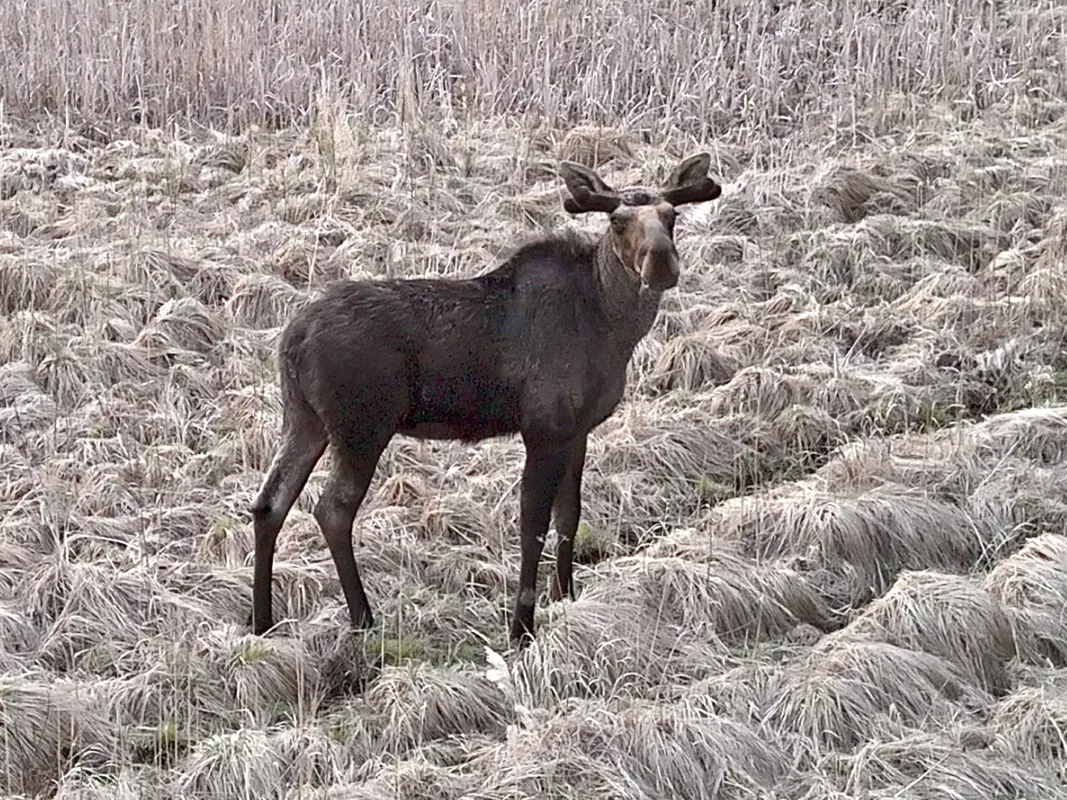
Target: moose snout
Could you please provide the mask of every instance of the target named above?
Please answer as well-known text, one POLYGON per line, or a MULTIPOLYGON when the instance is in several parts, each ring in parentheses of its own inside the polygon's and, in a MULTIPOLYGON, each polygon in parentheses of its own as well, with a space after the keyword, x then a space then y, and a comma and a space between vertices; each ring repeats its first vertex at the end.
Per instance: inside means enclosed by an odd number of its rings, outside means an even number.
POLYGON ((658 244, 642 248, 638 255, 642 282, 654 291, 663 291, 676 287, 680 274, 680 267, 677 252, 670 242, 663 244, 658 244))

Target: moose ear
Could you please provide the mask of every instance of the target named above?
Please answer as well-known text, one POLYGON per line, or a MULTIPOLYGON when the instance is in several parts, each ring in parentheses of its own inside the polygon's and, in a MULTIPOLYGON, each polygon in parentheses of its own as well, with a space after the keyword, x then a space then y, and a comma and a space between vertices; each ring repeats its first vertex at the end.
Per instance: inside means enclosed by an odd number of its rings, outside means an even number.
POLYGON ((705 151, 687 158, 677 165, 668 178, 664 188, 663 199, 676 206, 688 203, 702 202, 715 199, 721 194, 721 186, 707 175, 711 162, 711 155, 705 151))
POLYGON ((568 189, 572 195, 583 193, 612 195, 615 191, 606 184, 600 176, 593 170, 575 162, 562 160, 559 164, 559 173, 568 189))
POLYGON ((711 165, 711 155, 706 152, 701 152, 685 159, 676 166, 668 178, 663 188, 668 190, 690 185, 701 181, 706 178, 711 165))
POLYGON ((572 197, 564 201, 564 209, 573 214, 601 211, 610 213, 622 202, 616 195, 614 190, 604 182, 596 172, 580 164, 563 160, 559 165, 559 173, 572 197))

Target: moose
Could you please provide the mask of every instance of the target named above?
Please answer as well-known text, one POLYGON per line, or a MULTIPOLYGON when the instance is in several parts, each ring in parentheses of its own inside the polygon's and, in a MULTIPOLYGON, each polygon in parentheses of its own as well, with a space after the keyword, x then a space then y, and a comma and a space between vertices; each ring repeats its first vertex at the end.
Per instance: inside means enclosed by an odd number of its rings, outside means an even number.
POLYGON ((538 566, 550 520, 558 535, 554 582, 550 581, 549 600, 573 598, 572 566, 573 544, 581 512, 581 485, 589 433, 613 413, 624 394, 627 368, 636 345, 652 327, 662 294, 678 284, 681 266, 673 238, 677 206, 715 200, 722 187, 707 175, 712 157, 704 151, 678 162, 660 191, 637 186, 615 191, 594 170, 570 161, 559 162, 559 173, 569 193, 562 207, 572 215, 601 211, 610 224, 596 239, 571 231, 543 237, 520 246, 495 269, 474 277, 347 280, 334 283, 293 317, 280 336, 277 353, 283 409, 281 443, 251 508, 255 538, 251 628, 256 635, 273 628, 271 582, 276 540, 285 519, 329 443, 333 464, 313 513, 331 553, 354 629, 370 628, 375 622, 354 557, 351 528, 384 450, 395 434, 422 439, 449 439, 469 443, 519 433, 526 451, 520 489, 519 528, 522 559, 509 637, 520 651, 533 640, 538 566))

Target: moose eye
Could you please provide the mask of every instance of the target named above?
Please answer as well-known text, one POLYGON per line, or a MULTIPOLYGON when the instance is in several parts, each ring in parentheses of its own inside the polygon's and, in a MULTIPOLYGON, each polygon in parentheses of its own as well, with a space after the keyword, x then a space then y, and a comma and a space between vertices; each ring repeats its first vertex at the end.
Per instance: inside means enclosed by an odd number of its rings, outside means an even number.
POLYGON ((611 226, 615 233, 620 234, 625 231, 627 224, 626 220, 624 218, 612 216, 610 219, 611 226))

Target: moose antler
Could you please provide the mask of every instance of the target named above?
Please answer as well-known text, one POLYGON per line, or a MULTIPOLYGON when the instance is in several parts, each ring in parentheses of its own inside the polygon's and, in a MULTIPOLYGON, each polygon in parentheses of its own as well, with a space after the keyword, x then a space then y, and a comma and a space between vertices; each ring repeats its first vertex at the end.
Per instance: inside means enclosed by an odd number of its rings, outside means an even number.
POLYGON ((721 193, 721 186, 707 175, 711 162, 711 155, 705 151, 685 159, 673 170, 667 181, 662 194, 662 199, 674 206, 685 204, 709 201, 717 198, 721 193))
POLYGON ((703 202, 713 200, 720 196, 721 188, 719 184, 709 177, 706 176, 695 183, 664 191, 662 196, 664 200, 674 206, 678 206, 683 204, 703 202))
POLYGON ((596 211, 610 213, 616 209, 621 203, 621 199, 614 195, 580 190, 575 192, 572 197, 564 200, 563 206, 566 211, 572 214, 588 213, 596 211))
POLYGON ((564 209, 572 214, 595 212, 612 213, 622 202, 613 189, 594 171, 578 163, 563 160, 559 165, 559 171, 572 197, 564 199, 564 209))

